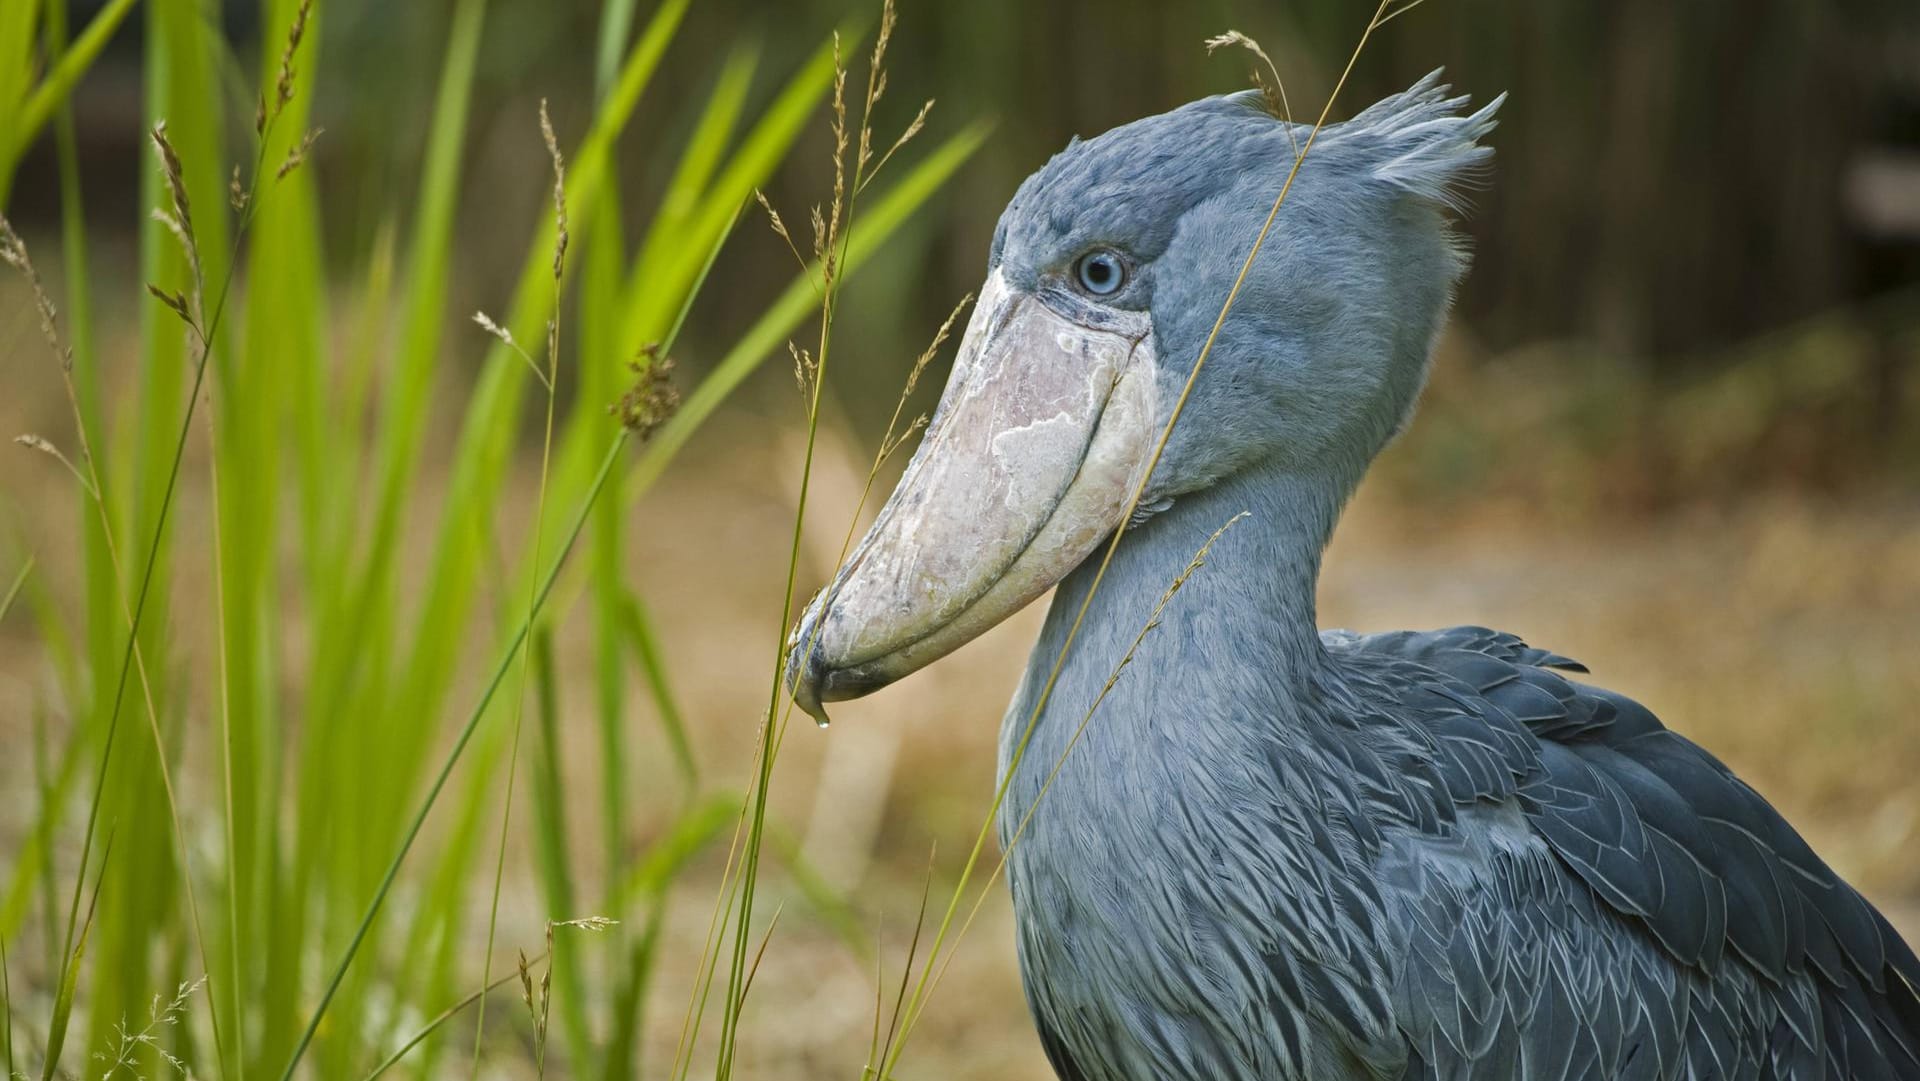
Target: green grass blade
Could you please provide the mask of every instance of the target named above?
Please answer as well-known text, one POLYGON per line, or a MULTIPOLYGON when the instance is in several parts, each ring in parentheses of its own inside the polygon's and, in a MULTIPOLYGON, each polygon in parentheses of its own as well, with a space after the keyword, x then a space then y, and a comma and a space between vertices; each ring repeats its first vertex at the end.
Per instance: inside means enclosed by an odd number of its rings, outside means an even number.
POLYGON ((638 595, 628 594, 620 606, 622 630, 640 666, 678 769, 689 793, 697 790, 700 778, 699 767, 694 755, 685 723, 671 688, 665 665, 660 655, 657 638, 645 606, 638 595))
MULTIPOLYGON (((92 64, 113 34, 133 8, 135 0, 109 0, 24 101, 11 131, 0 129, 0 133, 11 137, 0 146, 0 198, 0 205, 4 205, 7 186, 11 178, 13 164, 66 100, 74 87, 92 64)), ((30 21, 19 39, 23 44, 32 40, 30 21)), ((28 1, 11 5, 31 12, 34 5, 28 1)))
MULTIPOLYGON (((595 509, 587 571, 599 585, 594 606, 593 636, 595 709, 599 754, 602 859, 609 872, 624 859, 629 818, 626 808, 628 757, 624 720, 625 667, 618 617, 618 601, 624 594, 624 521, 619 499, 606 499, 595 509)), ((585 359, 618 356, 619 296, 626 256, 619 201, 609 199, 601 214, 597 215, 580 241, 582 268, 578 312, 581 363, 576 364, 582 401, 605 402, 617 398, 614 367, 585 359)), ((602 423, 602 439, 612 439, 610 427, 602 423)), ((614 936, 624 940, 625 930, 615 929, 614 936)), ((616 897, 609 911, 621 911, 616 897)))
POLYGON ((11 1081, 17 1074, 14 1044, 13 1019, 14 1011, 10 979, 10 963, 6 948, 4 936, 0 936, 0 1013, 5 1017, 0 1022, 0 1044, 4 1044, 4 1059, 6 1066, 6 1077, 11 1081))
POLYGON ((862 925, 856 907, 817 871, 805 857, 800 843, 785 829, 769 828, 768 833, 773 853, 815 915, 832 930, 863 965, 873 964, 873 943, 862 925))
MULTIPOLYGON (((0 3, 0 209, 5 207, 9 185, 20 151, 16 149, 16 130, 19 126, 19 107, 28 96, 33 73, 34 20, 41 6, 29 0, 9 0, 0 3)), ((23 148, 26 141, 23 137, 17 144, 23 148)))
MULTIPOLYGON (((373 524, 366 538, 367 556, 350 610, 337 612, 328 622, 320 648, 342 651, 317 655, 313 666, 320 671, 353 673, 370 625, 378 638, 391 607, 374 603, 391 595, 393 566, 402 514, 411 494, 430 407, 451 272, 453 222, 457 207, 471 91, 486 12, 486 0, 461 0, 455 11, 439 81, 411 239, 405 276, 407 296, 396 363, 388 378, 378 446, 374 456, 373 524)), ((313 704, 318 715, 333 716, 343 712, 324 686, 313 704)), ((354 685, 350 678, 338 690, 343 694, 354 685)), ((330 591, 316 588, 316 596, 328 596, 330 591)))
POLYGON ((0 598, 0 621, 4 620, 18 597, 34 567, 35 561, 30 555, 24 562, 14 577, 4 596, 0 598))
POLYGON ((76 995, 80 970, 94 922, 101 887, 104 882, 113 847, 113 836, 110 832, 102 851, 100 871, 96 877, 92 897, 62 969, 48 1032, 42 1081, 53 1081, 58 1075, 58 1063, 62 1053, 76 995))
MULTIPOLYGON (((115 760, 116 739, 135 656, 165 657, 171 572, 169 527, 185 444, 209 364, 188 362, 180 325, 171 312, 155 313, 151 304, 143 310, 144 383, 139 401, 136 470, 127 489, 131 502, 127 571, 136 574, 131 607, 107 590, 102 633, 126 643, 100 658, 94 708, 102 731, 95 791, 81 845, 83 872, 102 808, 121 825, 127 855, 115 872, 120 895, 153 899, 151 904, 112 904, 102 915, 92 956, 96 975, 88 1010, 91 1047, 102 1050, 112 1038, 114 1021, 142 1009, 154 982, 152 943, 164 937, 182 879, 173 855, 186 838, 174 836, 164 775, 178 742, 136 740, 115 760), (183 401, 183 383, 192 383, 183 401)), ((210 75, 214 51, 211 30, 188 0, 157 0, 148 7, 148 106, 156 122, 172 111, 169 134, 181 162, 185 186, 198 206, 217 209, 226 200, 224 158, 210 75)), ((174 240, 156 223, 143 233, 144 278, 171 287, 225 282, 229 258, 227 218, 216 210, 193 217, 194 238, 201 255, 201 277, 190 274, 174 240)), ((153 701, 166 701, 165 664, 153 664, 153 701)), ((153 169, 141 170, 148 205, 160 205, 153 169)), ((207 331, 217 345, 221 335, 217 313, 207 331)), ((79 879, 67 923, 76 924, 79 879)), ((157 716, 149 730, 161 737, 157 716)), ((105 582, 115 582, 109 563, 105 582)))
POLYGON ((696 170, 684 167, 663 199, 663 216, 647 238, 628 278, 629 340, 637 344, 659 335, 657 329, 698 269, 707 239, 724 229, 757 186, 761 185, 788 153, 831 84, 833 69, 832 41, 822 44, 788 81, 715 178, 701 185, 705 193, 695 196, 696 182, 707 180, 696 170), (666 218, 668 209, 685 218, 666 218))
MULTIPOLYGON (((282 1074, 283 1081, 291 1081, 327 1010, 389 892, 426 819, 526 639, 527 627, 524 623, 513 636, 407 830, 375 894, 310 1018, 282 1074)), ((620 437, 611 445, 592 488, 572 523, 564 545, 558 551, 536 594, 536 608, 547 598, 599 493, 618 460, 626 439, 620 437)))
MULTIPOLYGON (((794 327, 817 310, 818 297, 809 279, 818 281, 812 268, 790 285, 686 399, 678 413, 659 429, 634 464, 628 487, 629 498, 636 498, 650 488, 703 422, 766 358, 779 350, 794 327)), ((991 126, 977 122, 947 140, 883 194, 871 198, 849 239, 846 273, 850 274, 903 224, 907 217, 935 193, 982 143, 991 126)))
POLYGON ((602 7, 596 47, 595 90, 597 97, 604 98, 614 84, 633 24, 636 5, 635 0, 606 0, 602 7))
POLYGON ((623 887, 627 896, 639 899, 656 899, 664 896, 667 889, 687 865, 719 838, 738 817, 740 798, 739 793, 719 793, 705 797, 678 815, 626 876, 623 887))
MULTIPOLYGON (((496 343, 470 399, 458 439, 418 621, 406 652, 406 680, 391 697, 391 716, 409 719, 436 716, 459 658, 479 560, 472 538, 483 534, 482 519, 493 510, 508 464, 528 368, 503 345, 496 343)), ((575 233, 589 231, 605 190, 613 145, 629 119, 686 7, 687 0, 670 0, 659 9, 633 51, 616 87, 568 166, 567 204, 575 233)), ((554 306, 550 267, 554 227, 550 218, 541 225, 528 251, 506 322, 517 340, 540 341, 554 306)), ((591 473, 591 459, 575 470, 562 450, 550 490, 563 503, 578 496, 591 473)), ((407 763, 424 761, 421 738, 432 730, 426 729, 399 753, 407 763)), ((605 419, 595 407, 595 419, 604 432, 605 419)), ((400 790, 412 790, 405 781, 395 783, 400 790)))
MULTIPOLYGON (((414 1049, 430 1038, 444 1025, 462 1011, 478 1002, 486 995, 520 979, 517 970, 503 975, 484 987, 476 990, 438 1014, 367 1074, 365 1081, 374 1081, 398 1064, 414 1049)), ((545 954, 529 959, 529 964, 536 964, 545 958, 545 954)))
MULTIPOLYGON (((567 845, 568 833, 564 799, 567 790, 559 731, 559 689, 554 664, 552 635, 543 630, 536 634, 533 658, 539 731, 532 781, 538 867, 548 921, 577 918, 575 882, 567 845)), ((562 1025, 577 1062, 591 1062, 592 1045, 585 1008, 586 988, 580 966, 581 951, 569 941, 573 936, 557 936, 550 961, 560 987, 557 992, 562 1025)))
POLYGON ((619 1081, 644 1076, 636 1056, 639 1042, 638 1035, 644 1023, 645 992, 650 983, 667 906, 664 902, 656 902, 650 909, 643 933, 632 943, 615 998, 613 1029, 607 1042, 602 1073, 603 1081, 619 1081))

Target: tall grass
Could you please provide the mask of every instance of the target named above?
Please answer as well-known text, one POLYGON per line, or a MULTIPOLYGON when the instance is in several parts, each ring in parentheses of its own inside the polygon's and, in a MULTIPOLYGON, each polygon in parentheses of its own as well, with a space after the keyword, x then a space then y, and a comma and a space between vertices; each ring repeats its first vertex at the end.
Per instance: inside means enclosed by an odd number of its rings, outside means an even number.
MULTIPOLYGON (((143 203, 170 216, 142 226, 140 272, 157 297, 143 309, 135 354, 106 355, 92 329, 89 240, 64 100, 133 3, 115 0, 68 45, 60 0, 0 0, 0 206, 30 140, 51 127, 60 151, 62 287, 52 325, 72 378, 73 427, 38 434, 72 463, 82 594, 74 598, 18 570, 56 670, 45 753, 34 755, 35 825, 0 884, 10 1065, 53 1077, 104 1060, 128 1074, 164 1076, 176 1059, 201 1077, 438 1075, 460 1012, 495 968, 471 943, 510 829, 530 835, 539 896, 553 927, 538 1037, 552 1008, 558 1053, 573 1076, 632 1077, 668 886, 692 857, 724 834, 726 801, 704 790, 647 612, 622 559, 636 501, 705 419, 811 310, 805 275, 752 319, 677 407, 664 379, 676 336, 750 195, 784 159, 835 83, 833 45, 823 45, 752 107, 762 65, 743 47, 718 64, 659 202, 644 222, 622 221, 615 153, 689 7, 664 0, 635 27, 633 3, 609 0, 601 27, 595 111, 577 139, 560 132, 570 257, 555 260, 560 226, 536 207, 515 291, 505 301, 460 295, 454 267, 469 106, 488 15, 486 0, 456 0, 447 29, 417 191, 343 283, 327 265, 331 235, 316 180, 327 144, 310 125, 326 5, 263 0, 255 115, 235 115, 214 78, 231 50, 196 0, 149 0, 144 6, 148 123, 165 126, 166 165, 143 176, 143 203), (551 639, 584 596, 593 651, 596 767, 559 740, 551 639), (635 864, 631 793, 640 755, 673 760, 684 787, 676 823, 635 864), (540 511, 529 522, 508 511, 532 383, 550 425, 540 511), (529 815, 503 818, 518 757, 517 682, 531 695, 529 815), (593 772, 603 791, 594 821, 567 821, 563 776, 593 772), (661 731, 634 744, 629 687, 653 697, 661 731), (185 461, 202 470, 211 509, 181 502, 174 481, 185 461), (498 337, 448 330, 476 307, 500 312, 498 337), (600 875, 574 867, 568 837, 596 832, 600 875), (91 817, 112 851, 70 865, 91 817), (621 921, 592 939, 570 933, 564 922, 595 913, 621 921), (34 1014, 21 972, 35 972, 59 1016, 34 1014), (435 416, 456 418, 451 447, 432 450, 435 416), (536 367, 511 342, 553 342, 536 367)), ((851 274, 954 172, 982 137, 970 127, 876 186, 859 229, 837 237, 836 275, 851 274)), ((546 160, 538 132, 528 132, 529 159, 546 160)), ((498 1044, 468 1029, 482 1057, 498 1044)))

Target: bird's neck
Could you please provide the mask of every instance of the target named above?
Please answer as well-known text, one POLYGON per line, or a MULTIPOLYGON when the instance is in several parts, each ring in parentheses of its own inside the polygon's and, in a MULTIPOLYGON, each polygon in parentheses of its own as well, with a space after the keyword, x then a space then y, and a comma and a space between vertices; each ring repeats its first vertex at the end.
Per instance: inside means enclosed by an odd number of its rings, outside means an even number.
POLYGON ((1271 718, 1294 714, 1328 662, 1316 626, 1315 592, 1323 549, 1354 481, 1331 473, 1303 475, 1276 464, 1253 466, 1202 491, 1180 497, 1171 507, 1123 536, 1104 577, 1095 588, 1100 551, 1061 583, 1004 728, 1003 767, 1041 700, 1049 674, 1084 603, 1086 611, 1036 725, 1034 752, 1049 758, 1060 752, 1098 699, 1100 707, 1087 728, 1107 733, 1101 740, 1120 753, 1134 740, 1148 746, 1195 724, 1229 729, 1255 713, 1271 718), (1187 575, 1171 598, 1165 596, 1210 538, 1231 521, 1206 552, 1205 563, 1187 575), (1163 597, 1167 600, 1154 629, 1139 637, 1163 597), (1117 670, 1121 672, 1102 700, 1101 691, 1117 670))

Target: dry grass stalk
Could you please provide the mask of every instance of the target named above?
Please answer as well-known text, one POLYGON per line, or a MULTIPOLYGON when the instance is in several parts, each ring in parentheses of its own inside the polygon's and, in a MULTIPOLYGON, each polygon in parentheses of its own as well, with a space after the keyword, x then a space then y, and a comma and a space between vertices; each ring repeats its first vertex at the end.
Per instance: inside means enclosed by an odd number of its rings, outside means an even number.
POLYGON ((91 482, 57 446, 45 438, 31 433, 15 436, 14 443, 50 455, 69 471, 91 499, 98 499, 98 494, 91 482))
POLYGON ((1395 18, 1405 14, 1427 1, 1425 0, 1408 0, 1404 4, 1390 11, 1378 16, 1371 26, 1376 29, 1395 18))
POLYGON ((173 209, 154 208, 152 218, 168 229, 179 243, 189 266, 190 289, 184 293, 178 291, 169 293, 151 283, 147 284, 148 291, 177 313, 198 340, 203 364, 209 343, 203 324, 204 306, 202 261, 195 237, 191 208, 180 157, 168 137, 166 121, 160 120, 149 132, 173 209))
POLYGON ((543 140, 551 161, 554 180, 553 195, 556 234, 553 261, 553 277, 557 284, 562 279, 566 253, 570 243, 569 222, 565 191, 566 175, 564 160, 551 122, 547 99, 542 98, 539 108, 539 119, 543 140))
POLYGON ((550 1016, 552 961, 552 932, 550 924, 547 935, 548 944, 547 963, 536 988, 529 960, 522 950, 518 955, 518 974, 522 987, 524 1004, 534 1031, 534 1047, 537 1077, 544 1077, 544 1061, 550 1016))
POLYGON ((881 24, 871 59, 866 97, 863 106, 856 163, 856 195, 868 185, 897 151, 921 132, 934 104, 934 99, 928 99, 876 163, 872 163, 872 113, 887 89, 887 73, 884 61, 896 19, 894 0, 884 0, 881 24))
POLYGON ((72 351, 61 344, 57 329, 57 310, 46 290, 32 262, 25 244, 4 215, 0 215, 0 260, 21 273, 28 281, 43 338, 59 359, 61 370, 70 374, 72 366, 72 351))
POLYGON ((775 911, 763 935, 761 942, 747 971, 738 996, 737 1004, 743 1006, 768 946, 781 918, 785 908, 784 901, 775 911))
POLYGON ((879 461, 883 463, 891 458, 895 452, 917 433, 926 427, 930 419, 928 414, 922 412, 897 433, 890 433, 888 438, 883 439, 878 456, 879 461))
MULTIPOLYGON (((832 156, 834 176, 830 211, 823 228, 816 207, 815 224, 817 244, 821 249, 823 283, 831 283, 836 277, 840 233, 846 206, 846 150, 848 145, 845 88, 847 70, 842 60, 840 38, 836 30, 833 36, 833 58, 834 70, 831 125, 833 148, 832 156)), ((825 293, 827 307, 832 308, 832 293, 830 289, 825 293)))
POLYGON ((147 283, 146 288, 149 294, 173 312, 188 326, 197 330, 194 318, 185 295, 177 291, 167 291, 152 283, 147 283))
MULTIPOLYGON (((883 3, 882 17, 870 62, 868 86, 862 114, 870 115, 875 104, 883 97, 886 87, 884 63, 885 54, 897 21, 897 13, 892 0, 883 3)), ((871 126, 863 122, 859 135, 856 167, 864 169, 872 155, 871 126)))
POLYGON ((862 179, 859 189, 864 190, 898 150, 922 131, 936 100, 929 98, 922 105, 914 117, 870 171, 862 179))
MULTIPOLYGON (((295 13, 281 57, 276 85, 275 100, 271 115, 276 118, 291 101, 294 93, 296 72, 294 60, 304 37, 311 9, 311 0, 302 0, 295 13)), ((265 124, 263 120, 258 122, 263 133, 265 124)))
MULTIPOLYGON (((885 54, 895 23, 893 0, 884 0, 881 27, 872 55, 851 177, 847 165, 849 131, 846 98, 846 69, 839 35, 834 35, 831 128, 834 181, 828 213, 812 208, 813 254, 819 268, 819 342, 812 353, 788 343, 807 408, 807 440, 782 603, 781 637, 777 640, 769 696, 755 755, 755 781, 741 808, 747 833, 737 866, 731 851, 714 917, 719 922, 723 908, 732 918, 732 957, 715 1074, 719 1080, 731 1077, 744 994, 753 976, 746 957, 772 767, 794 707, 780 708, 781 678, 790 647, 811 645, 789 642, 783 630, 791 621, 803 523, 808 499, 819 414, 820 390, 828 358, 837 297, 835 287, 846 260, 854 206, 873 165, 872 108, 886 92, 885 54), (737 916, 732 914, 735 897, 739 900, 737 916)), ((729 936, 712 939, 702 963, 704 975, 690 999, 680 1045, 670 1077, 684 1077, 691 1066, 692 1047, 706 996, 700 986, 710 980, 729 936)), ((880 162, 920 131, 927 113, 924 108, 880 162)), ((792 237, 767 200, 760 198, 777 234, 793 249, 792 237)))
POLYGON ((899 1033, 899 1027, 914 964, 924 929, 937 853, 937 844, 930 847, 927 870, 923 880, 923 891, 902 973, 884 1043, 879 1041, 880 1003, 879 997, 881 990, 877 981, 874 1027, 874 1042, 870 1047, 868 1059, 862 1070, 862 1081, 878 1075, 879 1065, 888 1059, 899 1033))
POLYGON ((552 391, 552 381, 547 370, 530 354, 515 339, 508 328, 497 322, 484 311, 476 310, 471 318, 474 323, 505 345, 521 359, 546 389, 552 391))
MULTIPOLYGON (((817 298, 820 290, 819 284, 814 278, 807 260, 799 251, 783 219, 762 191, 756 187, 754 195, 759 204, 768 216, 770 228, 784 243, 795 259, 809 285, 813 288, 817 298)), ((819 242, 816 238, 816 248, 819 242)))
MULTIPOLYGON (((881 446, 867 481, 869 491, 879 468, 887 460, 917 432, 926 426, 929 417, 923 413, 896 434, 895 429, 907 401, 915 391, 922 374, 948 338, 960 314, 973 301, 973 294, 968 292, 951 311, 939 328, 929 344, 917 357, 911 367, 895 409, 881 442, 881 446)), ((860 508, 856 509, 855 517, 856 523, 865 501, 864 493, 860 508)))
POLYGON ((325 129, 321 127, 315 127, 307 132, 296 146, 291 149, 276 171, 276 180, 281 180, 304 164, 319 136, 323 134, 325 129))
POLYGON ((530 960, 522 950, 518 952, 517 973, 522 989, 522 996, 534 1033, 534 1045, 537 1077, 544 1078, 545 1053, 548 1041, 552 996, 552 974, 555 957, 555 931, 561 927, 593 931, 607 930, 618 925, 618 920, 601 915, 558 921, 548 921, 545 926, 546 952, 530 960), (533 966, 544 961, 545 965, 537 984, 532 975, 533 966))
MULTIPOLYGON (((569 237, 565 165, 551 121, 547 100, 541 99, 538 124, 552 166, 555 240, 552 261, 553 313, 546 322, 547 362, 543 372, 535 367, 545 387, 546 395, 538 490, 532 527, 532 562, 537 565, 541 557, 541 533, 545 517, 555 418, 559 343, 559 320, 569 237)), ((513 704, 512 738, 483 961, 483 986, 489 981, 513 803, 526 695, 534 653, 530 645, 521 651, 520 687, 513 704)), ((536 1020, 538 1073, 543 1077, 550 993, 553 923, 547 924, 548 966, 541 983, 541 1010, 536 1020)), ((540 611, 541 594, 537 578, 529 579, 522 635, 530 638, 540 611)), ((486 1017, 486 1002, 483 996, 479 1004, 472 1059, 472 1076, 478 1077, 486 1017)), ((511 335, 483 315, 476 320, 512 346, 511 335)), ((528 1006, 532 1009, 531 986, 527 976, 526 957, 520 954, 522 982, 528 989, 528 1006)))
POLYGON ((910 370, 903 392, 902 397, 910 396, 916 389, 918 382, 929 363, 949 337, 953 327, 962 311, 973 302, 974 296, 969 291, 956 305, 942 323, 931 342, 916 359, 910 370))
POLYGON ((810 403, 813 395, 813 381, 817 372, 817 364, 810 351, 789 339, 787 347, 794 364, 794 376, 804 405, 810 403))
POLYGON ((1265 67, 1264 73, 1258 65, 1252 69, 1251 76, 1254 85, 1259 89, 1268 112, 1289 125, 1288 134, 1296 160, 1299 155, 1299 147, 1291 127, 1293 120, 1283 82, 1274 63, 1266 52, 1255 39, 1236 30, 1230 29, 1203 42, 1209 55, 1222 47, 1239 46, 1251 52, 1265 67))

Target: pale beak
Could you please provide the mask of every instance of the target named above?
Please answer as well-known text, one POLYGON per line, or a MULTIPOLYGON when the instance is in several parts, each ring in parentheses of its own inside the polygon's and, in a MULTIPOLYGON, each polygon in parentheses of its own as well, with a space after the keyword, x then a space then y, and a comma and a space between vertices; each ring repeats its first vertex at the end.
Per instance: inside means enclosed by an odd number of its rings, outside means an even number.
POLYGON ((786 678, 797 705, 824 722, 822 703, 862 696, 940 658, 1025 606, 1078 566, 1122 521, 1149 459, 1154 436, 1156 357, 1149 315, 1099 307, 1064 291, 1014 291, 996 270, 982 290, 936 413, 904 476, 869 531, 829 586, 815 597, 792 633, 786 678))

